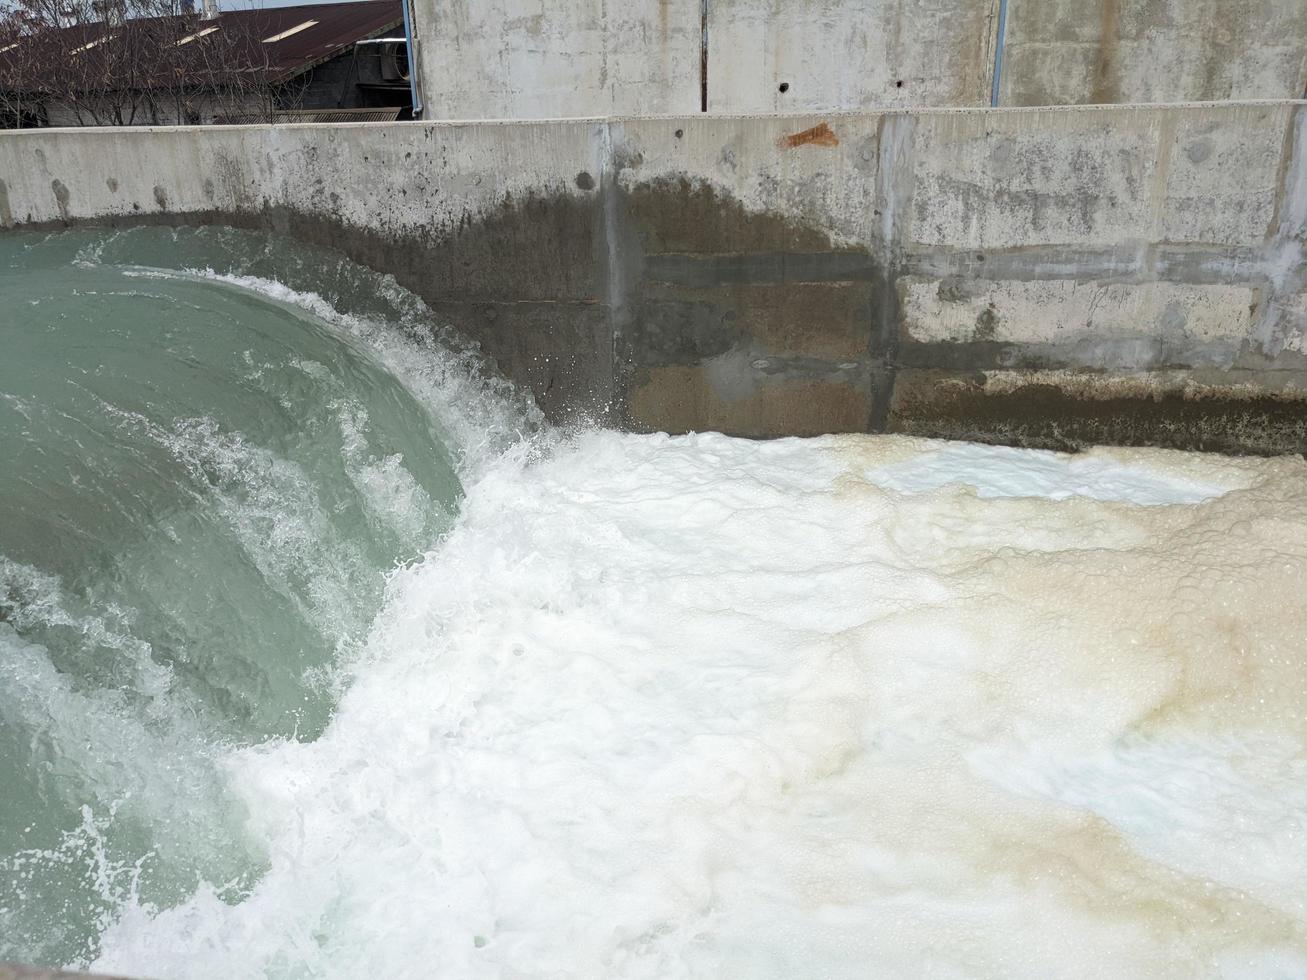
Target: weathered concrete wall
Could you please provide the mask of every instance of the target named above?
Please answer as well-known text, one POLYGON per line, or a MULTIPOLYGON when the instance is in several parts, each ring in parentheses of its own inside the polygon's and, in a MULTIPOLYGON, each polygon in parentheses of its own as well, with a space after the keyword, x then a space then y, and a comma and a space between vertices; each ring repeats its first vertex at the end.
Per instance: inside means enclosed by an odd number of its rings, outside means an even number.
MULTIPOLYGON (((675 114, 700 111, 704 84, 709 113, 866 111, 872 109, 982 106, 990 104, 1001 0, 642 0, 577 0, 547 4, 532 0, 415 0, 419 57, 429 119, 526 118, 675 114)), ((1006 106, 1301 98, 1307 88, 1307 3, 1302 0, 1008 0, 999 104, 1006 106)))
POLYGON ((1009 0, 1004 67, 1001 82, 1001 105, 1019 105, 1207 101, 1303 97, 1307 86, 1307 3, 1302 0, 1009 0))
POLYGON ((512 118, 523 119, 697 112, 700 108, 700 0, 572 0, 547 4, 537 0, 415 0, 415 18, 426 119, 512 118))
POLYGON ((456 125, 374 124, 136 129, 32 130, 0 134, 0 226, 93 220, 112 223, 197 222, 267 227, 340 250, 371 267, 387 271, 481 341, 506 373, 544 393, 545 408, 607 405, 612 342, 608 319, 599 301, 604 248, 595 205, 606 156, 606 125, 593 122, 456 125))
POLYGON ((889 430, 1053 446, 1121 442, 1267 451, 1307 448, 1307 103, 594 120, 539 122, 0 133, 0 224, 47 226, 70 222, 220 222, 271 227, 331 247, 394 276, 476 340, 556 418, 579 414, 637 429, 718 429, 747 436, 889 430))
POLYGON ((1303 255, 1307 150, 1302 103, 1181 109, 1139 108, 939 115, 921 120, 913 139, 917 164, 900 293, 902 324, 892 415, 901 429, 966 435, 973 431, 1002 432, 1018 443, 1055 416, 1050 442, 1133 441, 1253 448, 1303 445, 1303 255))
POLYGON ((792 112, 858 110, 892 107, 988 106, 990 99, 998 0, 804 0, 780 3, 775 0, 709 0, 708 6, 708 110, 729 113, 769 111, 792 112))

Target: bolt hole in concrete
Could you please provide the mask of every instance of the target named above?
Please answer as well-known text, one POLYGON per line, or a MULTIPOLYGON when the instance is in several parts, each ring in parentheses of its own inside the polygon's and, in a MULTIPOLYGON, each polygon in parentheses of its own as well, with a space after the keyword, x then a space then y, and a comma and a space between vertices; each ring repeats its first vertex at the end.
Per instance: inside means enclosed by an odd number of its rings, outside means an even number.
POLYGON ((683 129, 676 129, 673 136, 677 139, 681 139, 683 137, 684 133, 683 129))
POLYGON ((1075 456, 883 435, 759 441, 554 428, 439 317, 389 279, 278 238, 210 228, 0 238, 0 343, 0 879, 0 957, 152 977, 1287 977, 1307 974, 1307 698, 1301 584, 1307 580, 1307 462, 1102 449, 1075 456))
POLYGON ((895 85, 896 88, 902 88, 904 84, 903 80, 899 79, 901 80, 896 80, 895 85))
POLYGON ((779 86, 779 92, 783 94, 789 91, 790 86, 788 82, 782 82, 779 86))

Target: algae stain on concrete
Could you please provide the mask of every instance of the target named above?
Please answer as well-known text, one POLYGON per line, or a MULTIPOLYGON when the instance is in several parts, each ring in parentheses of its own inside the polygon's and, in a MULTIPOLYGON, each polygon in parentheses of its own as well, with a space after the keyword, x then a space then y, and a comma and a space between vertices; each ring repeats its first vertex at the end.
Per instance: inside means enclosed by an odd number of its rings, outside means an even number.
POLYGON ((67 186, 60 180, 56 178, 51 182, 51 186, 62 221, 67 224, 70 220, 70 210, 69 206, 70 198, 70 192, 67 186))

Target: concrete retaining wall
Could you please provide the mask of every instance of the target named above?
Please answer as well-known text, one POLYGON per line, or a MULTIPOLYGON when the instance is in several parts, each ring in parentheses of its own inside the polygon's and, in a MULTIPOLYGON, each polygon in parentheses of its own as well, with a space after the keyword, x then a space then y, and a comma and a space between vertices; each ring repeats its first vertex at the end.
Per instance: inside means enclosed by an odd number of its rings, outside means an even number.
POLYGON ((1015 106, 1057 104, 1203 101, 1303 97, 1307 86, 1307 3, 1294 0, 1009 0, 1004 69, 1001 81, 1001 104, 1015 106))
POLYGON ((1102 441, 1272 452, 1307 449, 1307 103, 1225 105, 484 123, 13 132, 0 135, 0 223, 8 227, 71 223, 216 222, 269 227, 330 247, 393 275, 481 345, 554 416, 586 415, 634 429, 714 429, 754 436, 888 430, 1066 448, 1102 441))
MULTIPOLYGON (((813 112, 989 105, 996 61, 1000 0, 577 0, 541 5, 537 0, 414 0, 427 118, 536 118, 700 112, 703 94, 710 113, 813 112)), ((1302 98, 1307 87, 1307 2, 1290 0, 1008 0, 998 104, 1008 106, 1302 98)))
POLYGON ((913 107, 989 106, 998 0, 812 0, 778 3, 773 0, 708 0, 708 111, 725 113, 837 111, 913 107))
POLYGON ((537 0, 413 0, 426 119, 506 118, 523 119, 696 112, 700 110, 701 0, 575 0, 544 4, 537 0))

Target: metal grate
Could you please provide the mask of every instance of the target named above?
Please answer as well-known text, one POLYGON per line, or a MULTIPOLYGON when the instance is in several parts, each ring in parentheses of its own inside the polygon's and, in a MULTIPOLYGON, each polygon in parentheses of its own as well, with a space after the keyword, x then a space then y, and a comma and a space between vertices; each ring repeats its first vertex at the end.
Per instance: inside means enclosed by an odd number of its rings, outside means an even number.
POLYGON ((371 122, 395 121, 402 109, 398 107, 382 108, 360 108, 281 110, 270 113, 245 113, 220 115, 215 117, 214 124, 225 125, 315 123, 371 122))

